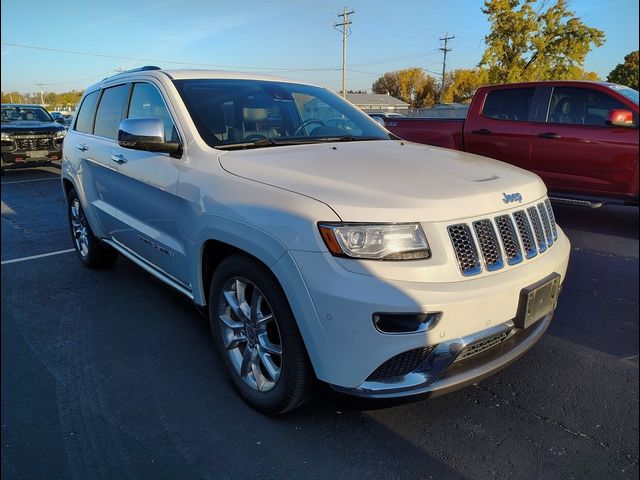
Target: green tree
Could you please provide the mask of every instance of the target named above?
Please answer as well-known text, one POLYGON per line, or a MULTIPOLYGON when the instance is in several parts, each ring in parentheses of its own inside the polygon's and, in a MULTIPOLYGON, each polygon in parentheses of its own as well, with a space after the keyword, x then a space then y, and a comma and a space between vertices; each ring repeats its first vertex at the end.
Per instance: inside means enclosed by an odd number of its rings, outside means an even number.
POLYGON ((436 102, 438 89, 436 80, 431 75, 426 75, 422 69, 418 68, 410 68, 393 72, 388 72, 374 82, 372 89, 373 93, 385 93, 409 103, 411 107, 418 108, 434 104, 436 102))
POLYGON ((379 94, 388 94, 396 98, 400 98, 400 89, 397 72, 387 72, 382 76, 375 81, 372 86, 372 92, 379 94))
POLYGON ((454 102, 459 103, 469 102, 477 89, 481 86, 488 84, 488 73, 486 69, 457 69, 446 74, 445 86, 444 103, 454 102))
POLYGON ((564 79, 572 73, 576 74, 575 67, 582 68, 586 56, 593 46, 601 46, 605 40, 604 33, 599 29, 587 26, 571 11, 567 9, 567 0, 557 0, 549 7, 549 1, 527 0, 485 0, 482 12, 486 14, 491 24, 491 32, 485 38, 487 48, 479 65, 488 69, 488 79, 490 83, 500 83, 531 80, 564 79))
POLYGON ((639 51, 633 51, 624 57, 624 63, 620 63, 611 71, 607 77, 607 81, 616 83, 628 86, 636 90, 639 90, 639 72, 640 66, 639 51))

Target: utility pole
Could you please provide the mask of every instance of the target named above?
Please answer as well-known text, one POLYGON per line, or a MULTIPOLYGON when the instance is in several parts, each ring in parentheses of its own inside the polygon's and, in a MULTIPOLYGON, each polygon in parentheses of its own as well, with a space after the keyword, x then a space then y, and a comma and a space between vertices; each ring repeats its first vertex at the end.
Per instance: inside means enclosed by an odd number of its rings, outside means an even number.
POLYGON ((444 103, 443 102, 445 87, 445 78, 446 64, 447 52, 451 51, 451 49, 447 48, 448 40, 454 39, 456 36, 448 36, 447 32, 444 37, 439 39, 439 40, 444 42, 444 47, 439 48, 439 50, 443 51, 444 56, 443 61, 442 77, 442 81, 440 97, 440 103, 444 103))
POLYGON ((341 32, 343 35, 343 50, 342 73, 342 97, 344 98, 346 95, 346 65, 347 43, 347 37, 351 34, 347 26, 353 23, 348 19, 348 16, 355 13, 354 11, 347 11, 347 7, 345 6, 342 14, 339 14, 338 17, 342 17, 342 22, 334 24, 334 28, 341 32))
POLYGON ((46 84, 42 84, 40 83, 38 84, 33 84, 40 88, 40 93, 41 105, 44 106, 43 92, 43 88, 42 87, 46 84))

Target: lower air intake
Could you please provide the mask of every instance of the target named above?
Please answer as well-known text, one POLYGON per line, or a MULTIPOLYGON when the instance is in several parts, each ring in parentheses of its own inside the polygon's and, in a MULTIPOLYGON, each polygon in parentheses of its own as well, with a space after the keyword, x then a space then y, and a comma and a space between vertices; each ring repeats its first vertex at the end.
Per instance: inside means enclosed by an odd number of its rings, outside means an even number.
POLYGON ((417 369, 425 360, 436 346, 430 346, 414 349, 397 355, 388 360, 378 367, 367 379, 367 381, 389 381, 397 378, 401 378, 405 375, 417 369))

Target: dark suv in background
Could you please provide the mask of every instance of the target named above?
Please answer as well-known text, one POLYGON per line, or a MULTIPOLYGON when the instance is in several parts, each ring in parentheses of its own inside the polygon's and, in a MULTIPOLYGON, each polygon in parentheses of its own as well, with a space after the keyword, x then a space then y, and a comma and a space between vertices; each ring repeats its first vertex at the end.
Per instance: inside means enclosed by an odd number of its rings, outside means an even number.
POLYGON ((67 130, 51 116, 42 106, 34 105, 2 104, 1 109, 1 165, 3 173, 6 168, 47 164, 54 160, 60 160, 62 153, 62 143, 67 130))

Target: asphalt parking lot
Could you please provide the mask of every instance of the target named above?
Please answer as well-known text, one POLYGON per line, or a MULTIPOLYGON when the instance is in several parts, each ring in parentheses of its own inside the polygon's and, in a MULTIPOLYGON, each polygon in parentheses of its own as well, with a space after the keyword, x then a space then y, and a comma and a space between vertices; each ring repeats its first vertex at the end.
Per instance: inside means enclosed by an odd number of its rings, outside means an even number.
POLYGON ((57 168, 51 167, 6 173, 2 178, 2 477, 9 479, 364 478, 576 478, 639 478, 638 420, 638 208, 607 207, 594 210, 556 205, 556 218, 572 241, 572 258, 558 309, 548 333, 527 356, 498 375, 447 396, 397 406, 361 405, 328 394, 282 418, 272 418, 253 411, 236 396, 223 375, 209 336, 208 324, 185 299, 122 258, 108 272, 83 269, 73 251, 8 263, 16 259, 72 249, 57 168))

